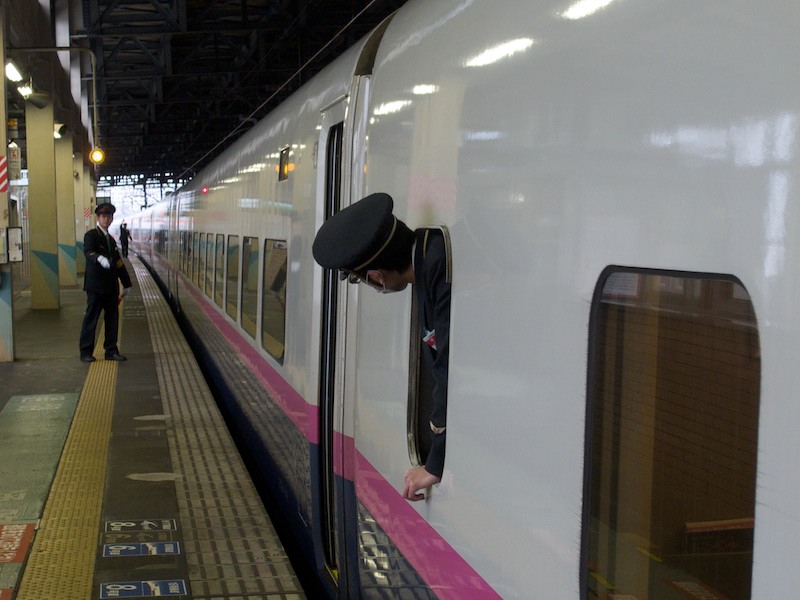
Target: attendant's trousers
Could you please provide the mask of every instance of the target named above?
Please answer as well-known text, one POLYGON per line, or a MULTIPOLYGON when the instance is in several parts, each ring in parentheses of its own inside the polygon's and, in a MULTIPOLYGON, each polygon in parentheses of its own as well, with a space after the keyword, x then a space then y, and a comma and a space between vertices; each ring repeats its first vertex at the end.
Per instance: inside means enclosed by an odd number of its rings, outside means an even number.
POLYGON ((112 354, 118 351, 117 346, 118 322, 118 294, 103 294, 87 291, 87 307, 82 326, 80 338, 80 352, 82 356, 92 355, 95 343, 95 332, 101 311, 104 313, 104 324, 105 328, 104 347, 106 354, 112 354))

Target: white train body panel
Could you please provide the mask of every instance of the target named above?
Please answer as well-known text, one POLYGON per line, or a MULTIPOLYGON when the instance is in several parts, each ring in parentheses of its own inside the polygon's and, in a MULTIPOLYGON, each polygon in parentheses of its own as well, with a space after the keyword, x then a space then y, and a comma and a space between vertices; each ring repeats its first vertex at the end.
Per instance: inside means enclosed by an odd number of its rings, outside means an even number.
MULTIPOLYGON (((454 265, 447 469, 453 484, 421 508, 433 524, 504 597, 578 597, 577 576, 582 502, 587 331, 592 296, 602 271, 610 265, 731 274, 739 278, 750 293, 758 317, 763 365, 756 549, 753 598, 768 598, 792 587, 780 560, 795 548, 800 535, 797 504, 792 499, 798 483, 796 460, 797 438, 792 432, 800 407, 788 399, 799 383, 786 336, 796 335, 798 266, 791 240, 796 229, 797 134, 800 84, 782 69, 800 49, 792 31, 800 14, 794 6, 774 2, 756 12, 750 3, 616 3, 580 21, 560 18, 566 3, 477 3, 453 1, 398 15, 384 37, 373 80, 372 107, 399 106, 397 112, 376 116, 369 130, 367 192, 386 191, 400 204, 399 214, 414 226, 440 222, 452 228, 454 265), (488 50, 516 40, 517 53, 485 66, 467 66, 488 50), (436 86, 433 94, 413 95, 416 86, 436 86), (766 32, 756 42, 752 29, 766 32)), ((402 325, 373 323, 387 317, 383 298, 370 299, 363 305, 371 339, 388 337, 384 357, 369 350, 370 361, 392 365, 391 350, 402 345, 402 325)), ((380 437, 361 447, 398 483, 408 465, 398 443, 389 450, 380 437)), ((380 381, 359 396, 360 404, 398 392, 390 404, 404 406, 403 388, 380 381)), ((376 407, 368 426, 397 431, 405 414, 376 407)))
POLYGON ((472 570, 481 583, 471 597, 586 598, 583 549, 587 437, 587 370, 593 300, 609 266, 732 278, 741 283, 755 311, 760 367, 755 525, 750 599, 781 598, 800 586, 800 574, 791 562, 800 539, 800 438, 794 430, 800 421, 800 371, 792 363, 799 338, 798 166, 800 8, 786 2, 709 1, 595 2, 593 14, 579 14, 590 3, 451 0, 411 1, 394 16, 380 41, 370 78, 361 80, 359 106, 355 106, 353 70, 363 43, 336 62, 232 146, 181 193, 181 228, 289 240, 286 357, 279 365, 252 339, 252 347, 312 408, 318 404, 321 276, 309 249, 323 218, 322 144, 317 130, 331 105, 346 118, 344 205, 374 191, 393 195, 396 214, 412 227, 446 225, 452 238, 453 271, 447 453, 444 478, 424 502, 408 504, 398 495, 409 463, 407 432, 411 291, 381 297, 365 286, 345 286, 339 293, 338 433, 355 453, 344 457, 344 475, 367 510, 387 506, 376 519, 437 596, 454 598, 467 592, 452 581, 472 570), (277 150, 296 146, 295 170, 287 182, 276 181, 277 150), (427 552, 438 543, 464 563, 450 573, 427 552))
MULTIPOLYGON (((221 158, 216 160, 179 193, 186 224, 190 231, 235 232, 239 235, 290 241, 290 270, 294 273, 311 273, 316 267, 310 252, 311 225, 317 218, 317 173, 315 159, 321 110, 349 93, 359 45, 339 59, 334 67, 326 70, 304 87, 302 100, 281 105, 232 146, 221 158), (289 147, 293 167, 292 176, 284 182, 278 182, 279 151, 289 147), (292 228, 292 221, 305 224, 308 229, 292 228)), ((313 404, 316 398, 317 342, 311 334, 313 315, 320 312, 313 304, 312 277, 287 277, 287 299, 293 306, 287 314, 287 330, 294 332, 281 372, 298 393, 313 404)), ((270 356, 262 350, 263 356, 277 366, 270 356)))

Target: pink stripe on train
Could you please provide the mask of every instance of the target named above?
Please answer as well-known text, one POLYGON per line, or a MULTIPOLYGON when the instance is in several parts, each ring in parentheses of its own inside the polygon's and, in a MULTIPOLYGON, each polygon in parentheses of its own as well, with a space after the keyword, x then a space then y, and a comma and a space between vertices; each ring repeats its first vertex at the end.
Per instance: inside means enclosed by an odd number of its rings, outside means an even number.
MULTIPOLYGON (((338 476, 343 474, 346 480, 355 482, 356 495, 396 546, 432 590, 443 600, 491 600, 500 597, 481 577, 400 494, 355 447, 353 438, 344 436, 337 432, 334 439, 334 447, 343 460, 337 460, 335 465, 338 476)), ((192 296, 206 315, 255 374, 267 391, 311 444, 318 444, 318 411, 316 406, 305 401, 258 352, 245 338, 194 286, 186 285, 192 296)))

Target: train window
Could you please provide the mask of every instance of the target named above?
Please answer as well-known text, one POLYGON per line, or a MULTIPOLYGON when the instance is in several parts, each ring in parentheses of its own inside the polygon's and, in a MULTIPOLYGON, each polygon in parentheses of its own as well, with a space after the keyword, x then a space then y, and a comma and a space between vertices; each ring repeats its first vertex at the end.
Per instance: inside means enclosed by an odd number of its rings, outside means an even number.
POLYGON ((217 305, 221 307, 223 306, 223 294, 225 281, 224 278, 224 253, 225 247, 223 234, 217 234, 216 238, 215 259, 215 274, 214 299, 217 305))
POLYGON ((262 345, 267 352, 282 364, 285 348, 286 286, 288 259, 287 245, 285 241, 266 239, 265 245, 263 273, 262 314, 262 345))
POLYGON ((583 599, 593 600, 609 598, 666 599, 681 597, 749 600, 752 570, 760 377, 759 337, 753 306, 745 288, 732 277, 653 271, 609 269, 600 280, 594 297, 590 334, 582 570, 583 599))
POLYGON ((288 179, 290 168, 290 148, 286 147, 280 151, 279 166, 279 181, 284 181, 288 179))
POLYGON ((183 273, 189 278, 191 274, 191 269, 192 245, 192 233, 188 231, 183 233, 184 238, 183 241, 183 273))
POLYGON ((185 268, 186 246, 186 232, 179 232, 179 248, 180 250, 178 258, 178 270, 181 272, 185 272, 185 268))
POLYGON ((242 270, 241 291, 242 315, 241 319, 243 329, 255 339, 257 320, 259 247, 259 240, 255 237, 244 237, 242 248, 242 270))
MULTIPOLYGON (((419 333, 422 329, 419 317, 417 294, 412 294, 410 353, 409 364, 411 365, 409 387, 407 421, 407 435, 409 458, 413 465, 425 465, 431 448, 431 417, 434 407, 434 390, 435 386, 434 371, 435 362, 434 354, 428 346, 428 342, 419 333)), ((449 232, 445 227, 430 228, 424 239, 426 246, 431 232, 441 232, 444 242, 446 267, 445 276, 447 283, 451 281, 452 266, 451 259, 452 255, 449 232)))
POLYGON ((227 314, 237 320, 238 307, 239 275, 239 236, 235 235, 229 235, 227 249, 227 274, 226 297, 226 306, 227 314))
POLYGON ((200 233, 198 255, 197 284, 201 291, 204 289, 205 277, 205 268, 206 260, 205 262, 206 248, 206 233, 200 233))
POLYGON ((209 233, 206 237, 206 248, 205 259, 206 263, 205 274, 205 292, 207 296, 211 297, 213 293, 214 277, 214 239, 213 234, 209 233))
POLYGON ((197 266, 199 247, 199 232, 194 232, 192 236, 192 243, 189 269, 190 267, 190 274, 191 280, 197 283, 197 266))
POLYGON ((185 274, 187 271, 187 257, 189 253, 188 250, 188 234, 185 230, 180 233, 180 257, 179 261, 180 267, 180 271, 185 274))
POLYGON ((157 254, 161 256, 165 256, 165 231, 160 229, 155 232, 155 246, 157 254))

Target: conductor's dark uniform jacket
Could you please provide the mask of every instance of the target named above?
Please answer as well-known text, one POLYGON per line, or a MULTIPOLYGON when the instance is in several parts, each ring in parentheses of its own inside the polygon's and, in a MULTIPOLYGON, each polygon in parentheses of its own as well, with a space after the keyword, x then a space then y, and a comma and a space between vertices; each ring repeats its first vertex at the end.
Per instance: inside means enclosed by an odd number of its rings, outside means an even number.
POLYGON ((110 235, 106 235, 98 225, 93 230, 89 230, 84 236, 84 253, 87 261, 84 285, 84 291, 100 294, 109 294, 117 297, 119 293, 118 280, 122 282, 123 287, 130 287, 132 283, 124 263, 120 256, 114 238, 110 235), (99 256, 104 256, 109 259, 111 269, 104 269, 98 262, 99 256))
POLYGON ((118 252, 115 240, 98 226, 84 234, 84 252, 86 259, 86 268, 84 280, 84 289, 87 293, 87 309, 81 334, 80 347, 82 355, 90 355, 94 346, 94 335, 97 321, 101 311, 105 311, 105 333, 104 348, 107 353, 117 350, 118 304, 119 291, 118 280, 127 289, 132 283, 124 263, 118 252), (100 256, 108 258, 111 266, 109 270, 104 268, 97 262, 100 256))
POLYGON ((430 365, 433 378, 432 407, 430 417, 431 439, 431 447, 425 463, 425 470, 438 477, 442 476, 445 457, 448 375, 449 339, 451 285, 447 277, 447 264, 446 247, 442 233, 435 230, 417 230, 415 234, 414 266, 415 282, 422 337, 427 354, 424 359, 430 365))

